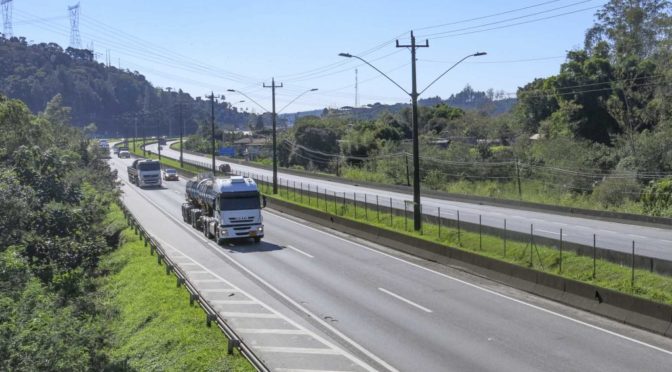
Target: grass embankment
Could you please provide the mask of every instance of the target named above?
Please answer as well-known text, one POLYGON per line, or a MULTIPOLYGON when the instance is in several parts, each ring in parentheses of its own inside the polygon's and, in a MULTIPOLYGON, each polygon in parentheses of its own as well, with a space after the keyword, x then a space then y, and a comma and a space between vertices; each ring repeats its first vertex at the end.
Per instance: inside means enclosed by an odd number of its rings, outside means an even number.
MULTIPOLYGON (((175 160, 164 156, 162 156, 160 162, 167 167, 177 169, 181 169, 189 172, 196 173, 200 173, 205 171, 203 169, 185 162, 184 161, 184 166, 180 166, 179 160, 175 160)), ((129 150, 132 154, 150 159, 158 160, 158 155, 153 153, 145 152, 141 149, 142 141, 136 141, 135 151, 133 148, 133 141, 129 141, 129 150)), ((151 142, 147 142, 148 144, 151 142)))
MULTIPOLYGON (((101 300, 111 311, 105 314, 110 335, 110 356, 115 360, 127 360, 130 367, 138 370, 213 371, 254 371, 247 360, 236 352, 231 356, 227 356, 227 339, 217 326, 205 327, 205 312, 198 306, 189 306, 187 289, 176 287, 176 278, 172 275, 166 275, 164 267, 157 265, 156 258, 149 255, 149 250, 130 228, 126 228, 121 235, 119 248, 101 261, 101 270, 109 273, 100 279, 101 300)), ((124 221, 123 215, 116 205, 109 221, 124 221)))
MULTIPOLYGON (((413 230, 412 218, 404 219, 403 215, 390 215, 389 209, 381 206, 379 213, 370 206, 366 212, 360 200, 356 210, 351 200, 346 200, 345 206, 342 200, 335 202, 331 199, 326 205, 326 212, 346 218, 444 245, 458 248, 485 256, 550 273, 602 287, 638 296, 655 301, 672 305, 672 277, 658 274, 635 268, 635 280, 632 286, 632 268, 603 260, 596 260, 595 277, 593 277, 593 257, 581 256, 573 252, 562 251, 562 256, 556 247, 537 245, 531 249, 529 244, 508 240, 505 245, 505 240, 497 236, 467 232, 462 229, 459 233, 456 227, 441 226, 439 235, 439 226, 424 220, 422 234, 413 230)), ((262 189, 268 196, 325 212, 325 204, 323 194, 318 201, 314 196, 309 199, 304 195, 280 186, 278 195, 270 195, 268 185, 262 185, 262 189)))
MULTIPOLYGON (((340 202, 327 204, 327 212, 393 231, 404 233, 411 236, 476 253, 489 257, 561 276, 602 287, 639 296, 651 300, 672 305, 672 277, 658 274, 641 269, 635 269, 635 278, 633 286, 631 268, 600 259, 596 261, 595 277, 593 277, 593 257, 581 256, 571 252, 563 251, 561 256, 557 247, 537 245, 532 252, 532 262, 530 265, 530 248, 528 244, 511 241, 504 242, 502 238, 495 236, 468 232, 461 230, 459 234, 455 227, 441 226, 441 233, 439 237, 439 225, 424 221, 422 234, 412 231, 413 222, 410 218, 406 220, 401 216, 393 215, 390 223, 390 214, 381 206, 379 217, 375 210, 369 209, 367 216, 360 203, 355 217, 355 208, 350 199, 345 206, 340 202)), ((299 192, 288 192, 287 188, 280 186, 278 195, 270 195, 268 186, 262 185, 262 189, 269 197, 273 197, 325 212, 323 198, 318 202, 313 196, 308 203, 306 195, 301 199, 299 192)))

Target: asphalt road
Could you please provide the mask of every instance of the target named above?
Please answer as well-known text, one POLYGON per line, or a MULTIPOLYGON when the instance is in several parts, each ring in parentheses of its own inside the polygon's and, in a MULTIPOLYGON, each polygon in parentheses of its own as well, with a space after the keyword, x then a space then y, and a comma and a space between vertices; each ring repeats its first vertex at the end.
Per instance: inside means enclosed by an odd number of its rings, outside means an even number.
MULTIPOLYGON (((549 213, 528 211, 520 209, 497 207, 423 197, 423 213, 435 215, 440 207, 442 217, 455 220, 459 210, 460 220, 478 224, 480 215, 483 225, 502 229, 505 218, 508 230, 529 234, 532 224, 535 235, 559 240, 561 228, 564 241, 592 246, 594 233, 596 237, 596 247, 628 253, 632 252, 632 242, 636 241, 636 255, 662 259, 672 261, 672 229, 667 229, 611 222, 594 219, 574 217, 549 213)), ((389 205, 389 198, 393 198, 395 208, 404 209, 403 200, 411 200, 413 195, 360 186, 355 183, 344 179, 342 183, 284 173, 279 170, 278 175, 282 184, 301 185, 305 189, 334 192, 338 195, 344 194, 350 199, 356 196, 358 201, 364 201, 364 194, 368 195, 368 201, 372 202, 378 195, 381 205, 389 205)), ((272 171, 230 163, 233 170, 255 174, 268 179, 272 179, 272 171)), ((211 158, 184 153, 184 160, 195 161, 211 165, 211 158)), ((179 160, 179 152, 163 145, 162 155, 179 160)), ((156 143, 146 147, 155 154, 158 150, 156 143)), ((224 162, 217 160, 217 165, 224 162)))
MULTIPOLYGON (((585 313, 455 270, 403 255, 344 236, 269 210, 264 211, 265 237, 262 243, 241 242, 221 247, 205 239, 181 221, 180 211, 185 183, 181 180, 164 184, 163 189, 145 190, 125 185, 124 201, 151 233, 182 258, 178 261, 195 268, 194 275, 207 275, 201 285, 220 295, 235 285, 249 294, 243 301, 255 309, 223 310, 233 327, 247 332, 254 327, 252 343, 275 368, 295 368, 315 370, 486 371, 578 371, 593 370, 616 371, 667 371, 672 363, 672 340, 585 313), (270 315, 259 315, 259 307, 248 298, 263 304, 264 310, 288 321, 304 339, 277 339, 277 325, 264 325, 270 315)), ((113 158, 111 162, 123 179, 130 161, 113 158)))

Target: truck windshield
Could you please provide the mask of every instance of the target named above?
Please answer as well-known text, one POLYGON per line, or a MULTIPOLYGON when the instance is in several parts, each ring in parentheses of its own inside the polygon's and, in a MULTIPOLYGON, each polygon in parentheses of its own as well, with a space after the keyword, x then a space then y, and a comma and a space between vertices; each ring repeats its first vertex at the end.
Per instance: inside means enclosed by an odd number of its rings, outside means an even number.
POLYGON ((151 162, 153 163, 140 163, 138 166, 139 170, 146 171, 160 170, 160 163, 156 162, 151 162))
POLYGON ((230 198, 220 198, 220 210, 224 211, 227 210, 239 210, 260 209, 260 201, 258 195, 254 196, 250 196, 230 198))

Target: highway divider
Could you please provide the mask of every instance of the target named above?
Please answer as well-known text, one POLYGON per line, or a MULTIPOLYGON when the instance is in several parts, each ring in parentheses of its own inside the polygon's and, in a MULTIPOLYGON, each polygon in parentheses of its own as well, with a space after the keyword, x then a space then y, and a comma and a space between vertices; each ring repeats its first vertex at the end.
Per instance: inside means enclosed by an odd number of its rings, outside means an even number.
POLYGON ((152 256, 156 254, 157 260, 157 264, 165 266, 167 275, 173 273, 176 277, 178 287, 184 285, 189 293, 189 301, 190 305, 199 304, 206 314, 206 326, 211 327, 213 321, 228 338, 228 353, 232 354, 235 347, 259 372, 266 372, 271 370, 263 364, 263 362, 237 334, 218 313, 204 298, 182 269, 167 255, 165 249, 144 229, 133 215, 119 199, 117 203, 121 209, 130 227, 134 229, 135 234, 139 236, 143 240, 145 247, 149 247, 149 251, 152 256))
POLYGON ((659 334, 672 338, 672 306, 648 300, 635 296, 524 267, 460 249, 443 245, 338 216, 333 214, 305 207, 269 196, 267 200, 269 208, 331 228, 396 250, 439 263, 455 266, 522 290, 659 334))

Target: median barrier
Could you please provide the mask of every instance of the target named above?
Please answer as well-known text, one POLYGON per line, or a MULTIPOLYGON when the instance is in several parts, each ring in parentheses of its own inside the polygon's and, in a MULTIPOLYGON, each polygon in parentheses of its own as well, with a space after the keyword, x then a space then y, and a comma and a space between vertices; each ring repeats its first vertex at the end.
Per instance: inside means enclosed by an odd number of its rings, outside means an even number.
POLYGON ((268 198, 268 207, 278 211, 311 221, 324 226, 428 260, 451 265, 524 291, 531 293, 624 323, 672 338, 672 306, 655 302, 628 294, 611 290, 544 272, 483 256, 453 247, 444 246, 415 237, 384 229, 352 220, 342 218, 320 211, 272 198, 268 198))

